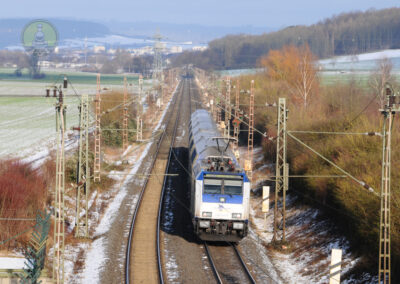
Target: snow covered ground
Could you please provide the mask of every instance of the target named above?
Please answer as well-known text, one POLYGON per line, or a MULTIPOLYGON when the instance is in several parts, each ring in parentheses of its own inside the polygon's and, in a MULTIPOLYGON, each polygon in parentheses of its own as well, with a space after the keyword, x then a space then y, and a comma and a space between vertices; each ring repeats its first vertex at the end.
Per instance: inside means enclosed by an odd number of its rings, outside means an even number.
POLYGON ((333 60, 337 63, 349 62, 358 61, 379 60, 379 59, 386 58, 390 59, 393 58, 399 58, 400 56, 400 49, 390 49, 388 50, 384 50, 376 52, 367 53, 355 55, 352 55, 340 56, 332 58, 320 60, 319 63, 324 64, 329 64, 333 60))
MULTIPOLYGON (((134 175, 142 164, 143 159, 145 158, 152 143, 148 143, 144 150, 141 154, 139 159, 135 163, 132 169, 130 169, 128 177, 119 183, 117 183, 113 190, 118 192, 110 203, 103 216, 92 237, 93 241, 90 246, 85 257, 85 267, 82 274, 82 279, 80 283, 101 283, 100 278, 101 269, 106 259, 105 246, 105 241, 104 234, 110 229, 111 225, 114 221, 122 201, 126 196, 128 191, 127 187, 134 175)), ((123 174, 123 172, 110 172, 109 177, 113 177, 118 180, 121 176, 117 174, 123 174)), ((67 275, 73 276, 72 270, 67 275)))
POLYGON ((25 258, 15 257, 0 257, 0 269, 8 269, 17 270, 22 269, 26 267, 25 262, 26 261, 25 258))
POLYGON ((393 65, 393 69, 394 73, 400 73, 400 49, 394 49, 392 50, 386 50, 375 52, 354 55, 340 56, 335 57, 326 59, 319 60, 318 64, 319 63, 323 69, 323 71, 330 70, 353 71, 361 72, 364 71, 371 71, 375 69, 379 60, 386 58, 390 60, 393 65))
MULTIPOLYGON (((305 206, 300 206, 295 203, 296 199, 295 195, 290 194, 290 189, 287 198, 286 237, 290 244, 287 252, 282 252, 272 249, 269 245, 273 236, 273 211, 274 201, 271 199, 273 192, 272 190, 270 196, 270 210, 265 217, 261 210, 262 199, 260 196, 252 198, 251 215, 251 225, 250 236, 255 237, 265 245, 274 265, 280 273, 280 276, 285 283, 302 283, 306 284, 311 283, 325 283, 329 282, 329 270, 331 249, 336 248, 342 249, 343 254, 341 275, 345 274, 361 260, 361 257, 357 256, 351 252, 350 245, 346 238, 340 235, 333 222, 323 217, 319 210, 305 206)), ((356 283, 363 281, 362 283, 376 283, 378 279, 366 272, 357 279, 351 277, 340 283, 356 283)), ((268 165, 264 165, 255 171, 254 176, 267 176, 268 165)), ((255 159, 261 160, 259 156, 263 153, 256 148, 255 159)))
MULTIPOLYGON (((32 152, 40 151, 46 148, 54 142, 56 132, 55 121, 55 116, 54 99, 37 98, 27 97, 22 98, 8 97, 0 97, 0 157, 12 154, 19 157, 24 157, 32 155, 32 152)), ((67 110, 67 130, 78 123, 78 108, 77 110, 78 101, 74 98, 66 98, 67 110)))
MULTIPOLYGON (((43 156, 48 155, 48 148, 53 148, 56 134, 55 119, 55 98, 45 98, 44 93, 48 84, 35 82, 22 82, 0 81, 0 159, 9 155, 14 157, 25 158, 31 160, 35 159, 34 155, 43 156)), ((67 107, 67 129, 71 129, 72 126, 78 126, 79 120, 78 106, 80 101, 73 90, 69 89, 65 94, 65 103, 67 107)), ((96 85, 90 84, 78 84, 74 86, 78 94, 94 94, 96 85)), ((112 85, 108 86, 104 85, 109 90, 122 90, 122 85, 112 85)), ((148 80, 146 80, 145 91, 150 87, 148 80)), ((142 100, 146 100, 145 95, 142 100)), ((72 134, 71 130, 68 134, 72 134)), ((135 85, 133 89, 135 91, 135 85)))
MULTIPOLYGON (((89 224, 90 228, 95 228, 92 237, 91 235, 92 242, 84 242, 77 245, 68 245, 66 248, 67 260, 65 265, 66 269, 67 280, 71 283, 101 283, 100 275, 103 267, 107 259, 106 250, 107 243, 106 234, 110 229, 112 224, 123 201, 127 196, 128 191, 127 186, 135 179, 135 175, 139 168, 144 166, 143 161, 147 154, 152 144, 155 140, 156 134, 160 129, 164 129, 165 125, 162 122, 166 114, 166 112, 171 102, 171 99, 167 104, 153 132, 153 139, 144 147, 137 147, 133 149, 128 149, 123 154, 128 161, 132 166, 131 168, 121 172, 117 171, 111 171, 108 176, 118 182, 113 187, 112 189, 96 197, 104 202, 107 202, 107 207, 104 213, 101 217, 97 214, 93 215, 89 224), (77 260, 84 263, 83 270, 79 273, 74 273, 74 267, 77 260)), ((137 197, 135 195, 132 204, 132 208, 136 207, 137 197)), ((94 208, 93 212, 98 212, 100 208, 94 208)), ((121 251, 121 257, 124 257, 124 251, 121 251)))

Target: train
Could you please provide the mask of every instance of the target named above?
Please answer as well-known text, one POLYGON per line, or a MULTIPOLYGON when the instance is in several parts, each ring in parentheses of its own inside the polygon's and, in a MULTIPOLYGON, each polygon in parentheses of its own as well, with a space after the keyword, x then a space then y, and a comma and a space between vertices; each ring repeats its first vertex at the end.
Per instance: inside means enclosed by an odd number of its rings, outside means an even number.
POLYGON ((248 234, 248 225, 250 201, 250 182, 245 172, 241 167, 236 158, 230 146, 229 139, 222 137, 220 132, 210 113, 204 109, 198 109, 191 114, 191 118, 189 124, 189 162, 191 173, 191 187, 190 210, 195 233, 201 240, 208 241, 215 241, 238 242, 248 234))

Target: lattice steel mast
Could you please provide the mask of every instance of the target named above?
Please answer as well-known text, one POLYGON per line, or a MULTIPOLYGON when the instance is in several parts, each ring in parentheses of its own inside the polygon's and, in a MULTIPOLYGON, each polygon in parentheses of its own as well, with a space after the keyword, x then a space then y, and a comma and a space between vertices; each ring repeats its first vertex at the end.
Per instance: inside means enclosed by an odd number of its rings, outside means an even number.
MULTIPOLYGON (((56 185, 55 190, 54 213, 54 242, 53 275, 53 279, 58 283, 64 283, 65 276, 64 263, 65 239, 65 228, 64 224, 65 218, 64 195, 65 191, 65 151, 65 140, 66 118, 66 107, 63 101, 63 95, 62 90, 59 90, 58 102, 56 104, 56 140, 57 144, 56 165, 56 185)), ((57 90, 55 89, 54 93, 56 94, 57 90)))
POLYGON ((249 116, 249 120, 248 141, 247 164, 248 162, 247 169, 248 169, 247 174, 251 182, 252 178, 253 172, 253 148, 254 128, 254 80, 252 80, 251 83, 250 95, 249 116))
POLYGON ((278 216, 279 210, 282 215, 282 235, 279 241, 284 242, 286 241, 285 236, 286 208, 286 192, 288 188, 288 167, 286 154, 287 144, 287 136, 286 129, 287 116, 286 99, 284 98, 279 98, 278 111, 278 123, 277 142, 276 165, 276 170, 275 195, 274 218, 274 224, 273 237, 272 241, 278 241, 278 216), (280 211, 278 208, 279 194, 282 190, 283 194, 282 201, 282 207, 280 211))
POLYGON ((143 80, 143 78, 141 74, 139 77, 139 89, 138 93, 137 110, 137 117, 136 121, 137 135, 136 139, 137 141, 141 141, 143 139, 142 134, 142 120, 141 115, 142 109, 141 105, 142 101, 143 80))
POLYGON ((88 202, 90 190, 90 182, 89 151, 89 98, 87 94, 81 96, 80 113, 80 125, 78 130, 80 134, 79 143, 79 148, 78 181, 76 205, 76 220, 75 237, 82 238, 89 238, 88 223, 88 202))
POLYGON ((386 88, 387 102, 385 106, 381 111, 384 117, 382 134, 383 138, 382 167, 381 194, 380 219, 379 253, 379 283, 387 284, 391 284, 391 254, 390 250, 391 242, 390 206, 391 196, 391 143, 393 124, 396 112, 400 112, 400 97, 395 95, 390 85, 387 83, 386 88))
POLYGON ((226 79, 226 86, 225 105, 225 137, 229 138, 230 136, 230 127, 231 109, 230 100, 231 88, 230 79, 229 75, 226 79))
POLYGON ((127 149, 128 145, 128 107, 127 103, 128 99, 127 80, 126 76, 125 78, 124 76, 124 87, 123 106, 123 112, 122 137, 123 150, 125 151, 127 149))
POLYGON ((94 182, 100 182, 101 162, 101 111, 100 82, 100 74, 97 74, 97 85, 95 101, 95 131, 94 138, 95 142, 94 153, 94 182))
POLYGON ((153 70, 152 77, 153 81, 153 85, 156 85, 157 81, 160 83, 163 81, 163 69, 162 56, 163 46, 161 42, 162 36, 157 32, 154 36, 154 41, 155 39, 153 50, 154 48, 154 55, 153 70))
POLYGON ((239 119, 239 96, 240 90, 239 79, 237 79, 236 81, 235 104, 235 111, 234 115, 235 121, 233 125, 234 125, 234 138, 235 140, 233 146, 234 144, 234 149, 237 150, 238 146, 238 140, 240 123, 238 117, 239 119))

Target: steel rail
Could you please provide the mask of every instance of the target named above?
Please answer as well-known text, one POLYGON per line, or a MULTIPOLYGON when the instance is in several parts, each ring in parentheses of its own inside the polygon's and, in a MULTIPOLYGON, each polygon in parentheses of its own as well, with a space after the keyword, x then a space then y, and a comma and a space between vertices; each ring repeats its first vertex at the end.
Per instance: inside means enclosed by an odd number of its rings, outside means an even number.
POLYGON ((222 284, 223 283, 221 278, 218 272, 212 257, 208 247, 207 242, 204 242, 204 246, 205 248, 206 254, 210 263, 213 273, 218 284, 222 284))
MULTIPOLYGON (((150 174, 155 164, 162 143, 161 142, 165 136, 166 132, 165 130, 162 135, 158 138, 156 152, 152 159, 150 167, 147 172, 147 176, 142 187, 140 191, 139 197, 135 208, 131 223, 128 237, 128 241, 126 253, 125 266, 125 283, 128 284, 130 283, 130 256, 132 245, 132 240, 135 224, 136 219, 143 197, 146 187, 148 183, 150 174)), ((168 125, 173 114, 173 107, 171 110, 167 110, 170 112, 167 120, 166 125, 168 125)), ((175 106, 178 94, 175 92, 172 105, 175 106)))
MULTIPOLYGON (((208 245, 206 241, 204 241, 203 244, 209 261, 214 275, 216 280, 219 284, 222 284, 223 282, 219 274, 211 254, 208 245)), ((235 252, 235 254, 239 260, 246 275, 251 283, 255 284, 256 282, 249 270, 235 244, 229 243, 235 252)), ((189 81, 189 88, 190 108, 191 111, 192 107, 192 102, 194 105, 194 109, 198 109, 200 102, 198 101, 194 101, 193 102, 190 90, 191 92, 191 81, 189 81)))
MULTIPOLYGON (((251 274, 249 269, 248 268, 235 244, 229 242, 228 244, 231 246, 235 253, 241 265, 242 269, 245 273, 248 279, 252 284, 256 284, 256 282, 254 278, 251 274)), ((224 283, 221 278, 217 269, 214 261, 211 254, 210 250, 206 241, 203 242, 205 248, 206 254, 210 263, 213 273, 217 282, 220 283, 224 283)))
POLYGON ((256 284, 256 282, 252 275, 251 274, 240 253, 237 247, 237 245, 231 243, 231 245, 233 248, 236 254, 242 265, 242 266, 246 273, 251 283, 256 284))
MULTIPOLYGON (((178 127, 178 122, 182 116, 180 111, 183 99, 181 97, 178 108, 178 114, 174 126, 173 133, 171 137, 171 142, 165 172, 159 205, 158 211, 157 222, 157 239, 156 237, 157 252, 158 270, 160 283, 164 284, 164 279, 162 271, 162 266, 160 246, 160 241, 161 221, 162 213, 165 194, 165 190, 168 177, 169 168, 172 156, 173 147, 175 143, 176 134, 178 127)), ((184 86, 182 86, 182 95, 184 92, 184 86)))

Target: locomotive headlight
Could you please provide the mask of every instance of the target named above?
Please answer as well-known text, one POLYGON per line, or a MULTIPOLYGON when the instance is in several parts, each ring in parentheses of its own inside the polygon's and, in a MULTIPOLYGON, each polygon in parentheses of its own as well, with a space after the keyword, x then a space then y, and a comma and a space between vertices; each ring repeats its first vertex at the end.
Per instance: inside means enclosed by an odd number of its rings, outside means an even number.
POLYGON ((232 213, 232 218, 235 219, 240 219, 242 216, 242 214, 240 213, 232 213))
POLYGON ((238 230, 243 230, 244 226, 244 224, 242 223, 234 222, 233 225, 233 229, 238 230))
POLYGON ((203 220, 199 221, 199 227, 202 228, 209 228, 210 226, 210 221, 206 220, 203 220))
POLYGON ((212 216, 212 212, 202 212, 202 217, 207 217, 211 218, 212 216))

